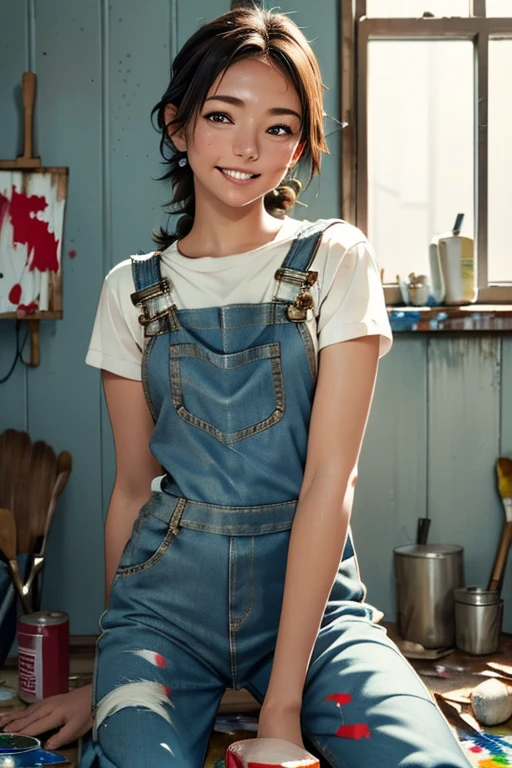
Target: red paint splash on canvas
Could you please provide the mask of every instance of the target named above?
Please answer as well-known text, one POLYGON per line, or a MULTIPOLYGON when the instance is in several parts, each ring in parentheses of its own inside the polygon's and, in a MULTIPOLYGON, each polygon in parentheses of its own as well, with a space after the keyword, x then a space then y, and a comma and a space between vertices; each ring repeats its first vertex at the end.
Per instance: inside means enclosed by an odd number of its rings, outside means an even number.
POLYGON ((59 267, 57 254, 59 242, 49 230, 48 222, 37 218, 37 213, 43 212, 49 205, 43 196, 21 194, 12 186, 12 193, 10 202, 5 196, 0 195, 0 231, 8 214, 13 228, 13 248, 17 245, 26 245, 28 262, 30 271, 37 269, 42 272, 49 271, 57 272, 59 267))

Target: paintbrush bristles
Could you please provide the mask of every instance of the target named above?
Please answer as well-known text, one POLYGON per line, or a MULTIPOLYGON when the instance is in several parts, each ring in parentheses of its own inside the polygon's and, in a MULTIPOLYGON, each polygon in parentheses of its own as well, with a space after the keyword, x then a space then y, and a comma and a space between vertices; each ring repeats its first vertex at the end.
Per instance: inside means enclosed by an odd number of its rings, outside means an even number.
POLYGON ((0 506, 11 510, 15 519, 17 530, 17 553, 34 552, 44 533, 46 519, 57 475, 57 458, 52 448, 43 441, 32 442, 26 432, 9 429, 0 435, 0 506))
POLYGON ((9 561, 16 560, 17 540, 15 519, 12 513, 9 509, 0 508, 0 548, 5 557, 9 561))
POLYGON ((512 498, 512 459, 501 457, 497 461, 497 469, 498 487, 500 495, 503 499, 508 498, 512 498))
POLYGON ((33 444, 30 465, 30 480, 28 498, 28 518, 23 521, 23 528, 19 528, 22 522, 18 523, 20 540, 18 546, 19 552, 34 552, 38 539, 43 536, 46 518, 57 473, 57 458, 52 448, 43 441, 38 441, 33 444))

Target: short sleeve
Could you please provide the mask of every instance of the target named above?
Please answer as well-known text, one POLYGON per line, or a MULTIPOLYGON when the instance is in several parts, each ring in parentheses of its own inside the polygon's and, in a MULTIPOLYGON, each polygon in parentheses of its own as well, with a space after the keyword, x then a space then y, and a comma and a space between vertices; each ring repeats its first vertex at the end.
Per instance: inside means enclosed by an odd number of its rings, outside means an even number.
POLYGON ((387 313, 379 269, 368 240, 364 239, 347 249, 333 239, 330 243, 327 261, 331 263, 329 271, 334 270, 334 276, 321 299, 318 321, 318 335, 319 349, 332 344, 369 335, 380 335, 380 358, 389 351, 392 341, 392 334, 387 313))
POLYGON ((141 327, 138 322, 136 308, 131 305, 130 288, 127 277, 131 279, 126 267, 130 263, 124 262, 110 273, 105 280, 101 292, 89 347, 86 357, 86 364, 103 369, 123 377, 135 380, 141 380, 141 369, 143 334, 141 327))

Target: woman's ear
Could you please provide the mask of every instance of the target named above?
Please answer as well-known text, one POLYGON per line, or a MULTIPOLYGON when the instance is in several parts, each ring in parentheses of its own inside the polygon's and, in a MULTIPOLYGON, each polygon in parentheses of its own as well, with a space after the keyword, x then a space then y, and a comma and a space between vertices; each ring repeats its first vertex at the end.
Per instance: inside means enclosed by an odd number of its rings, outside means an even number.
POLYGON ((174 104, 168 104, 166 106, 164 112, 164 118, 168 137, 179 152, 186 152, 186 141, 185 132, 183 129, 175 128, 172 124, 176 117, 178 110, 174 104))

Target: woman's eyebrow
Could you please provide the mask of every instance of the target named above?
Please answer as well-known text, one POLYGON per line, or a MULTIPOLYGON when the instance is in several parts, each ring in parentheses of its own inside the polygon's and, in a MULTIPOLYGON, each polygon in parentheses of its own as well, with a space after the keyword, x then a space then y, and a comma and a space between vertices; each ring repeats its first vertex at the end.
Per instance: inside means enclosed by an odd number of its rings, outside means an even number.
MULTIPOLYGON (((225 95, 214 95, 205 99, 205 103, 212 100, 219 101, 238 107, 244 107, 245 103, 243 100, 236 97, 225 95)), ((302 119, 301 115, 292 109, 279 107, 276 107, 269 110, 269 114, 277 116, 278 115, 291 115, 296 117, 300 120, 302 119)))

